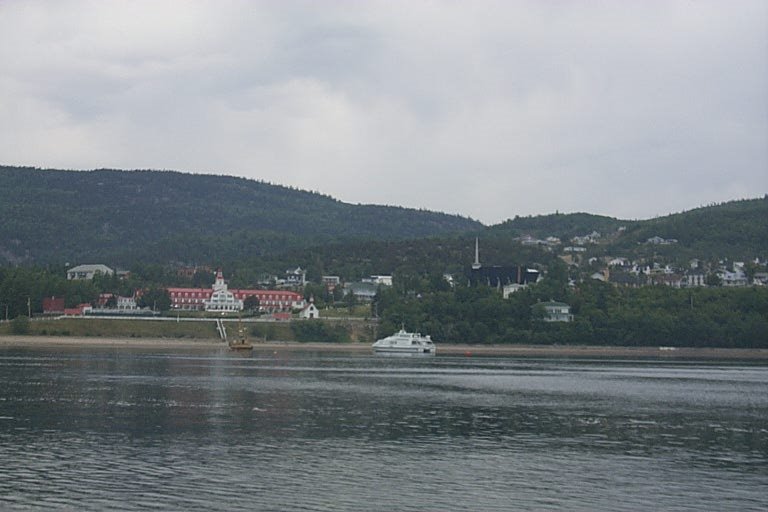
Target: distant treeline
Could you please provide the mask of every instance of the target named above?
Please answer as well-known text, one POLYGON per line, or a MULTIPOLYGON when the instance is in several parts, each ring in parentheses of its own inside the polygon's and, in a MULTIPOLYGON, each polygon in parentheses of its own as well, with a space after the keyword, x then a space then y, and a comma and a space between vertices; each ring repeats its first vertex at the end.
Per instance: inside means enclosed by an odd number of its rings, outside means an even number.
POLYGON ((508 344, 568 344, 630 346, 729 347, 768 348, 768 287, 734 288, 704 288, 676 289, 664 286, 637 288, 621 288, 598 281, 585 281, 572 288, 554 279, 546 280, 503 299, 497 289, 489 287, 470 288, 460 284, 454 289, 423 289, 417 293, 396 288, 383 289, 375 306, 382 319, 381 332, 394 332, 403 324, 409 329, 431 334, 434 339, 447 343, 508 344), (552 299, 570 304, 574 322, 544 322, 537 304, 552 299))

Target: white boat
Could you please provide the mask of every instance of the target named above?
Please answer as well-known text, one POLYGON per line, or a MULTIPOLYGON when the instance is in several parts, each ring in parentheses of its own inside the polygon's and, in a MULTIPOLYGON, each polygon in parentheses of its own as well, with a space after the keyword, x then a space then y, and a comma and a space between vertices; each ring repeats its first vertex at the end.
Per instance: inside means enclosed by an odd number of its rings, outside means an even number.
POLYGON ((373 344, 373 348, 375 352, 388 353, 415 353, 434 354, 436 350, 435 345, 429 335, 423 336, 419 333, 411 333, 401 329, 400 331, 390 336, 380 339, 373 344))

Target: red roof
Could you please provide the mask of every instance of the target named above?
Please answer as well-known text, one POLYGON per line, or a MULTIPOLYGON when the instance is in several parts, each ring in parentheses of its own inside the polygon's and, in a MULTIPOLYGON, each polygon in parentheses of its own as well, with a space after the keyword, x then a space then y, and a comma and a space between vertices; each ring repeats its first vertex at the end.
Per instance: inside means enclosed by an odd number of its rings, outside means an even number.
POLYGON ((44 313, 62 313, 65 309, 65 300, 62 298, 49 297, 51 298, 44 298, 42 302, 43 310, 44 313))

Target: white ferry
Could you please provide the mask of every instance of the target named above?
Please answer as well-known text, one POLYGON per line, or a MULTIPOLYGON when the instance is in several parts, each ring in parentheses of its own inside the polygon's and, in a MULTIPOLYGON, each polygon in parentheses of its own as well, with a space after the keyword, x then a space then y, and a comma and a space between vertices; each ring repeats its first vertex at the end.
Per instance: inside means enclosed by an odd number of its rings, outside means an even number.
POLYGON ((413 353, 434 354, 436 350, 435 345, 429 335, 423 336, 419 333, 410 333, 401 328, 401 330, 393 335, 380 339, 373 344, 373 348, 375 352, 388 353, 413 353))

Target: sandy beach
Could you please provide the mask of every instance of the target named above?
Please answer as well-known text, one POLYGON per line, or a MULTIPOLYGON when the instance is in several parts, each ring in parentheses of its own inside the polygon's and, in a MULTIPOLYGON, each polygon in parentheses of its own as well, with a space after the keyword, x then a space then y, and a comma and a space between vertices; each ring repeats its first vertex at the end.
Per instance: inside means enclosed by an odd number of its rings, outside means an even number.
MULTIPOLYGON (((550 345, 546 346, 528 345, 458 345, 440 344, 437 351, 438 354, 470 357, 475 356, 541 357, 564 358, 649 358, 674 359, 742 360, 768 361, 768 349, 701 348, 581 346, 550 345)), ((225 344, 215 339, 126 338, 73 337, 53 336, 44 337, 36 336, 0 336, 0 347, 44 347, 48 346, 152 348, 165 349, 171 348, 202 349, 206 350, 227 348, 225 344)), ((369 343, 309 343, 271 341, 254 343, 256 351, 304 351, 345 352, 366 353, 372 351, 369 343)))

